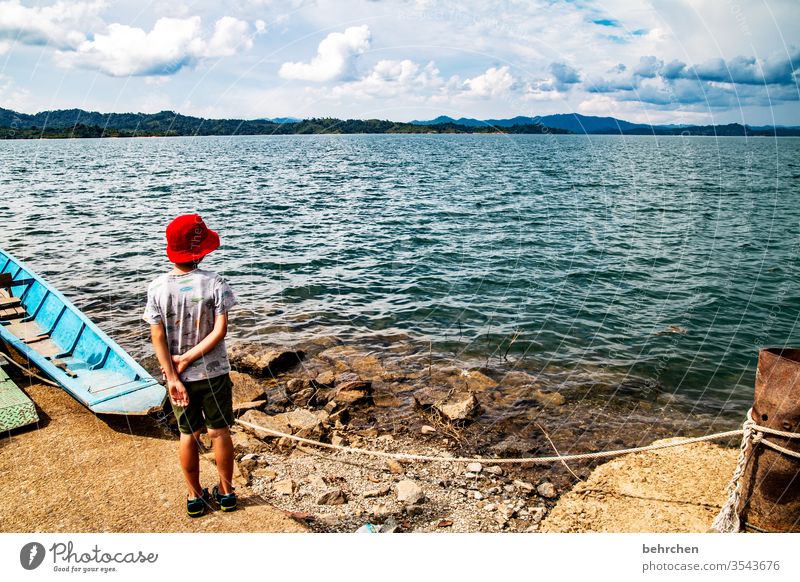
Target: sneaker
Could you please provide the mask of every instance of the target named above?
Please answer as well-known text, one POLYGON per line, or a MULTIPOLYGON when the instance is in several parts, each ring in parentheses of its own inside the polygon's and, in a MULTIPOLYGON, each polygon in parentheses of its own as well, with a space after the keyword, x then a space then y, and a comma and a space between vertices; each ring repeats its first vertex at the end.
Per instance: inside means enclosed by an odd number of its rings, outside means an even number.
POLYGON ((232 511, 236 509, 237 505, 237 499, 236 494, 232 489, 231 493, 225 494, 221 494, 219 490, 219 486, 215 485, 212 490, 212 498, 219 504, 221 511, 232 511))
POLYGON ((187 498, 187 513, 189 517, 199 517, 203 515, 210 501, 210 496, 207 488, 203 488, 203 494, 201 497, 191 498, 187 498))

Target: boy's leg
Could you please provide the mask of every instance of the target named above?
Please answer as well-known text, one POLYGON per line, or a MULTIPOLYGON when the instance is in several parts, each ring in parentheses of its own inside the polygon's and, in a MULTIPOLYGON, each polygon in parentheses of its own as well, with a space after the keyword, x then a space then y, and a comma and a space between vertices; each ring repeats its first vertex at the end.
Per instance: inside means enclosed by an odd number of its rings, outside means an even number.
POLYGON ((220 491, 221 494, 227 494, 232 492, 232 483, 234 456, 234 449, 229 428, 218 428, 220 429, 209 428, 208 433, 211 439, 213 448, 215 455, 215 459, 219 475, 220 491))
POLYGON ((210 393, 205 396, 203 404, 206 424, 215 454, 215 459, 219 475, 220 486, 219 490, 221 494, 227 494, 232 492, 232 481, 234 457, 234 451, 229 427, 234 423, 232 404, 232 382, 228 373, 209 380, 210 393))
POLYGON ((202 497, 203 493, 199 477, 199 448, 198 444, 201 430, 196 432, 187 434, 181 432, 180 439, 180 462, 186 482, 190 497, 202 497))

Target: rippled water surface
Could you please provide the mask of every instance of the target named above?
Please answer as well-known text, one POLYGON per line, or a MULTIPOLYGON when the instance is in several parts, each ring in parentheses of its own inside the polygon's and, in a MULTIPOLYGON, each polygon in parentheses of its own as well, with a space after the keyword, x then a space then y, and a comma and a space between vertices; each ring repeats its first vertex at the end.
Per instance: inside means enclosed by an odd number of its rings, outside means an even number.
POLYGON ((0 244, 52 281, 136 356, 148 354, 147 331, 140 321, 147 282, 169 267, 164 252, 164 226, 176 214, 197 211, 222 235, 223 247, 204 264, 227 275, 242 303, 231 330, 238 337, 286 343, 324 333, 355 339, 370 333, 406 332, 440 351, 465 359, 507 362, 555 377, 597 375, 676 395, 693 409, 741 412, 750 405, 758 347, 799 343, 800 140, 682 137, 429 135, 356 135, 21 141, 0 141, 0 244))

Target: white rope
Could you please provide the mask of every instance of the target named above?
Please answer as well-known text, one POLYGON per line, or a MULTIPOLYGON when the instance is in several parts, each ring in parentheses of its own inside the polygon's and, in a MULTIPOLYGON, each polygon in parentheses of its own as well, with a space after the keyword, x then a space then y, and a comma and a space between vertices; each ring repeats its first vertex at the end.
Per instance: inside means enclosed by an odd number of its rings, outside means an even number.
POLYGON ((721 533, 738 533, 741 529, 741 521, 739 513, 743 474, 756 445, 761 444, 794 458, 800 459, 800 452, 788 449, 766 439, 764 434, 769 434, 786 438, 800 438, 800 433, 795 433, 773 429, 756 424, 752 416, 753 412, 751 407, 743 424, 742 435, 742 441, 735 470, 727 489, 728 497, 721 510, 712 523, 712 528, 721 533))
POLYGON ((257 425, 240 419, 236 419, 237 423, 250 429, 310 445, 357 454, 398 460, 455 463, 467 463, 476 462, 498 464, 543 464, 557 462, 586 460, 610 457, 632 453, 657 450, 736 436, 743 434, 741 429, 685 439, 679 441, 656 444, 640 447, 580 454, 539 457, 508 458, 460 457, 446 457, 405 453, 394 453, 330 444, 289 434, 257 425))

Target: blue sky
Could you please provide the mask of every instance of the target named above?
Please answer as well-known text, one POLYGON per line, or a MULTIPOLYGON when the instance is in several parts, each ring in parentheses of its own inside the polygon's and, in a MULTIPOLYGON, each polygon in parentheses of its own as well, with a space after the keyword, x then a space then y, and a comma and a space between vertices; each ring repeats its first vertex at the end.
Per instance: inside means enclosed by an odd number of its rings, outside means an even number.
POLYGON ((200 116, 249 118, 287 116, 379 117, 399 120, 426 119, 441 115, 493 118, 577 111, 589 115, 610 115, 644 123, 729 123, 800 125, 800 3, 795 0, 730 0, 570 1, 544 0, 492 2, 441 0, 287 0, 156 2, 120 0, 44 1, 0 0, 0 106, 26 112, 77 107, 91 110, 155 112, 166 109, 200 116))

